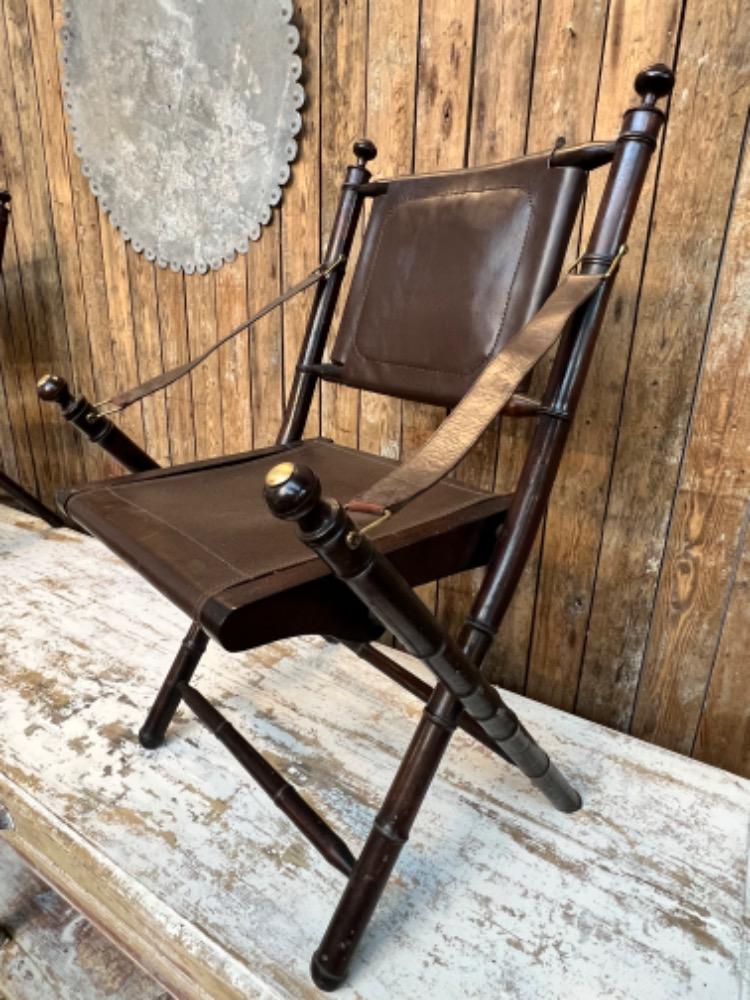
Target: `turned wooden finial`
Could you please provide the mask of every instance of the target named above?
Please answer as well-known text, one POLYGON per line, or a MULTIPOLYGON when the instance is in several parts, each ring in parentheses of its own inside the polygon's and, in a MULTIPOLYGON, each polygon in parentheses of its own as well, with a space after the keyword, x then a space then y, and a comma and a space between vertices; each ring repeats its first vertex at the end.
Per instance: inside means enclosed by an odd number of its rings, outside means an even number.
POLYGON ((307 466, 284 462, 273 467, 266 475, 264 487, 264 496, 271 511, 276 517, 285 520, 300 520, 317 505, 321 497, 321 485, 315 473, 307 466))
POLYGON ((363 167, 377 156, 377 149, 374 143, 370 140, 366 138, 356 139, 353 145, 353 151, 357 159, 357 165, 363 167))
POLYGON ((39 398, 46 402, 57 402, 63 409, 71 403, 72 398, 67 381, 61 376, 50 374, 46 374, 37 381, 37 393, 39 398))
POLYGON ((635 81, 635 90, 644 99, 644 104, 651 105, 661 98, 669 95, 674 87, 675 79, 673 71, 664 64, 653 64, 637 74, 635 81))

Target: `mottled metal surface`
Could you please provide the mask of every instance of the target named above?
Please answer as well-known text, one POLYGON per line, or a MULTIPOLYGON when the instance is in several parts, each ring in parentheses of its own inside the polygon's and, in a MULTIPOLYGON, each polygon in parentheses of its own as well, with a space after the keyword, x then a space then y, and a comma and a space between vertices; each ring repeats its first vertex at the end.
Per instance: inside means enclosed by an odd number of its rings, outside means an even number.
POLYGON ((189 273, 220 267, 258 238, 290 174, 304 95, 299 80, 298 31, 290 22, 292 3, 285 0, 74 0, 66 6, 62 33, 65 101, 76 152, 104 211, 135 249, 163 266, 189 273))

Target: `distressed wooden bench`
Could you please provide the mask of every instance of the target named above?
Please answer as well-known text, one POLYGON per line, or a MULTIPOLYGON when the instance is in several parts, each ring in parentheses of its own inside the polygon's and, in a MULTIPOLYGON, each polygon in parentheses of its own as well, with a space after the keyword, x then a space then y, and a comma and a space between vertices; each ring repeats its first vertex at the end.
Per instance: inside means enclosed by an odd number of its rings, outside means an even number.
MULTIPOLYGON (((322 931, 340 892, 341 881, 194 719, 181 714, 155 768, 135 736, 168 656, 187 624, 175 609, 94 540, 0 507, 0 805, 0 838, 167 990, 184 998, 304 998, 319 995, 307 976, 308 941, 322 931)), ((498 777, 502 763, 485 748, 459 734, 436 781, 341 996, 371 1000, 441 997, 566 1000, 576 997, 664 1000, 738 1000, 749 995, 746 902, 750 782, 508 693, 508 701, 541 736, 583 792, 586 807, 572 818, 550 810, 515 768, 498 777)), ((211 647, 200 669, 201 685, 216 702, 345 834, 348 843, 360 845, 422 707, 339 646, 295 639, 238 658, 211 647)))
POLYGON ((8 845, 0 841, 0 997, 5 1000, 102 1000, 168 1000, 168 995, 93 927, 88 921, 26 867, 8 845))

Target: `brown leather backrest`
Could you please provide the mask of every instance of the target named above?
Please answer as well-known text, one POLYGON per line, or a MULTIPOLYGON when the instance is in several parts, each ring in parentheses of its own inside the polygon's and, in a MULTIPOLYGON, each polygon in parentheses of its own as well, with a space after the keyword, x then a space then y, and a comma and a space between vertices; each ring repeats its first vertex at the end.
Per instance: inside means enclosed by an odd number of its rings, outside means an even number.
POLYGON ((453 406, 469 388, 485 363, 535 312, 555 287, 584 187, 585 173, 577 168, 549 167, 547 154, 487 167, 388 180, 387 192, 375 198, 331 360, 342 365, 342 379, 346 384, 408 399, 453 406))

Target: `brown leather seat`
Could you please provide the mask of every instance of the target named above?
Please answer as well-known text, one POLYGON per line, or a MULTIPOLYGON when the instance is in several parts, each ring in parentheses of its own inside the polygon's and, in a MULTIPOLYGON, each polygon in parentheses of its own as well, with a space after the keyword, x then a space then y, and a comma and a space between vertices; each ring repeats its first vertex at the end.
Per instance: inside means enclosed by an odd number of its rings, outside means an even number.
MULTIPOLYGON (((330 576, 324 564, 285 525, 272 517, 261 493, 265 474, 283 456, 316 469, 328 494, 346 500, 382 477, 395 462, 316 439, 288 448, 276 448, 123 477, 78 488, 63 495, 60 502, 67 514, 106 544, 231 651, 306 631, 364 640, 377 633, 366 610, 343 585, 330 576)), ((453 482, 444 482, 375 530, 380 544, 413 585, 461 571, 486 561, 497 527, 507 506, 507 499, 453 482)))

